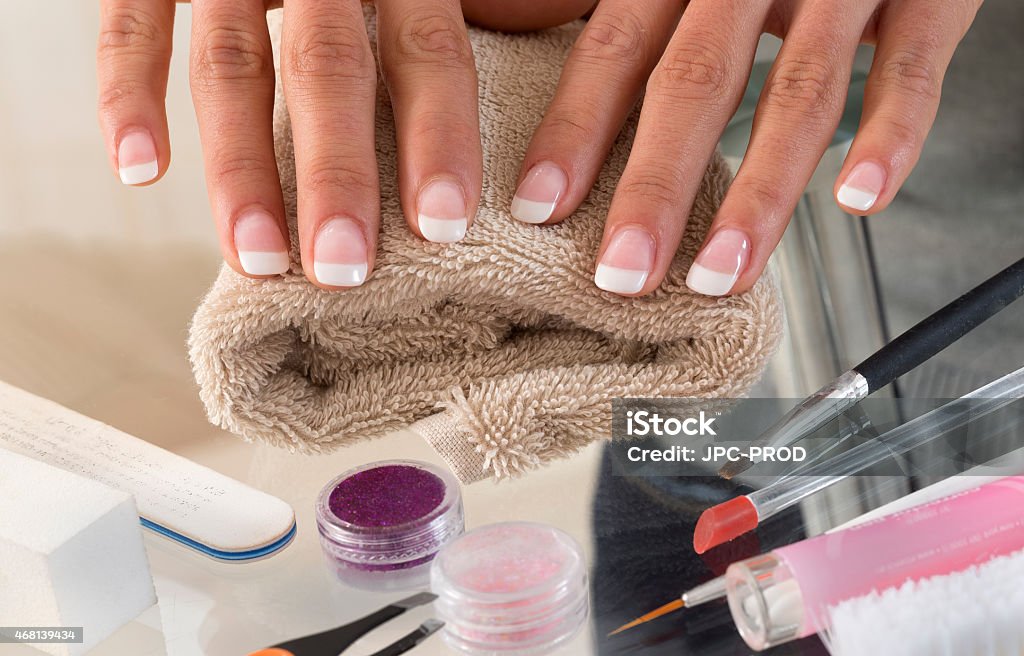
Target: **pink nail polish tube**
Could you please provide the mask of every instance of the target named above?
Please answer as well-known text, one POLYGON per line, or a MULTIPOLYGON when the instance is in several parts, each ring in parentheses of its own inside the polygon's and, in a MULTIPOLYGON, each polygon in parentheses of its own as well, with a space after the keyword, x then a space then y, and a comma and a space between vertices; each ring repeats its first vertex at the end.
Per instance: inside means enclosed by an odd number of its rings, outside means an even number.
POLYGON ((1024 477, 1010 477, 837 532, 821 535, 730 565, 725 576, 730 611, 742 637, 752 649, 761 650, 827 629, 829 609, 840 602, 915 580, 957 572, 1024 548, 1024 477))

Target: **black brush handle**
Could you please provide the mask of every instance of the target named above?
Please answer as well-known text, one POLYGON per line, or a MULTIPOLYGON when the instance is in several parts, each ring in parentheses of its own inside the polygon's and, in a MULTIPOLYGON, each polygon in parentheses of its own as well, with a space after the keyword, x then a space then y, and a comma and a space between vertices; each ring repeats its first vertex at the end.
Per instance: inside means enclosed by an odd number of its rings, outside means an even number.
POLYGON ((853 368, 867 380, 870 393, 879 389, 933 357, 985 321, 999 312, 1024 294, 1024 259, 1021 259, 921 321, 858 365, 853 368))

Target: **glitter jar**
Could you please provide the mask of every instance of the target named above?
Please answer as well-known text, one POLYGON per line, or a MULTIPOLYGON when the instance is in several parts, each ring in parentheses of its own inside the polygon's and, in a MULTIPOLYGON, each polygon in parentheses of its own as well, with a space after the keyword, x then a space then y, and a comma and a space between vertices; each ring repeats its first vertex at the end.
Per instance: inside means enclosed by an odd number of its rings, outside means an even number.
POLYGON ((464 532, 464 513, 458 483, 449 472, 428 463, 404 460, 394 460, 372 463, 347 471, 327 484, 320 494, 316 507, 321 546, 340 579, 353 586, 372 589, 400 589, 424 586, 428 580, 430 562, 442 547, 464 532))
POLYGON ((557 649, 571 640, 585 623, 589 614, 589 597, 585 559, 578 544, 567 534, 552 527, 526 522, 510 522, 486 526, 467 533, 444 548, 434 560, 431 569, 431 589, 439 598, 434 602, 437 618, 445 622, 443 638, 452 649, 465 654, 538 655, 557 649))

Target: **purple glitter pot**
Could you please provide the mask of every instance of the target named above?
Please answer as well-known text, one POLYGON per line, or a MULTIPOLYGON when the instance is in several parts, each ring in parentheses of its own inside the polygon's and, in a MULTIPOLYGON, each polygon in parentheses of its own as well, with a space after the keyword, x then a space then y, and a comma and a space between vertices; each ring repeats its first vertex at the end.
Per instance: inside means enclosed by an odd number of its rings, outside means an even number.
POLYGON ((439 550, 464 532, 464 514, 459 486, 449 472, 430 464, 416 461, 394 460, 368 464, 348 471, 331 481, 321 492, 316 509, 321 544, 340 579, 352 586, 375 589, 396 589, 423 586, 429 579, 429 564, 439 550))

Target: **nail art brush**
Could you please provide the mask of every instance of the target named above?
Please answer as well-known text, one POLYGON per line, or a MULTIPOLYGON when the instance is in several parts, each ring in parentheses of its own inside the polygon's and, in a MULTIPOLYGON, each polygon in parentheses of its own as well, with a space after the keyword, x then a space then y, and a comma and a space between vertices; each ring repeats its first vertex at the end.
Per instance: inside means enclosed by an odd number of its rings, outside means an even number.
POLYGON ((931 441, 1021 399, 1024 394, 1024 366, 958 399, 933 410, 889 431, 880 437, 825 460, 806 472, 780 479, 760 489, 709 508, 699 517, 694 534, 694 549, 699 554, 755 529, 761 521, 773 516, 813 494, 893 455, 898 455, 931 441))
POLYGON ((725 576, 719 576, 703 584, 697 586, 684 593, 681 597, 658 608, 610 632, 607 638, 670 613, 683 608, 692 608, 712 600, 724 598, 726 594, 725 576))
MULTIPOLYGON (((751 447, 777 447, 790 445, 823 425, 864 398, 925 362, 955 342, 1024 294, 1024 259, 1021 259, 977 286, 915 325, 858 365, 846 372, 800 403, 752 443, 751 447)), ((719 475, 729 480, 747 470, 754 463, 748 456, 728 463, 719 470, 719 475)))
MULTIPOLYGON (((979 478, 991 481, 1005 478, 1006 472, 983 474, 977 471, 983 467, 979 467, 964 474, 968 477, 951 477, 864 514, 850 521, 830 529, 825 533, 833 533, 878 520, 883 517, 900 512, 972 489, 980 485, 979 478)), ((713 600, 726 598, 727 594, 726 576, 722 575, 706 582, 686 592, 679 598, 627 623, 607 635, 609 637, 681 609, 690 608, 713 600)), ((1004 457, 997 458, 995 462, 1006 459, 1004 457)), ((1024 369, 1010 375, 1020 374, 1024 369)), ((1024 389, 1024 381, 1020 385, 1024 389)))

